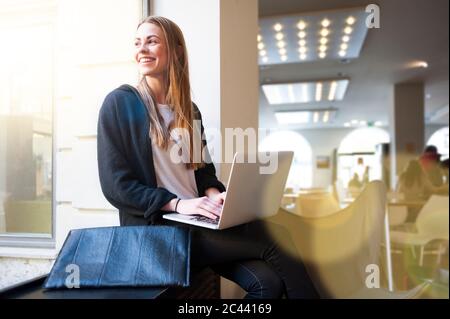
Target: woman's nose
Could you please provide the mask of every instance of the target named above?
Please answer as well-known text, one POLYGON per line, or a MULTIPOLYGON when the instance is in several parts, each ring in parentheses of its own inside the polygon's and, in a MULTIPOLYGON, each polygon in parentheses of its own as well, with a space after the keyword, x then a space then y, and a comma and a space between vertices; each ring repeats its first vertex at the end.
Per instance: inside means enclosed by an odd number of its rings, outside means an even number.
POLYGON ((137 49, 138 51, 138 53, 145 52, 147 52, 148 51, 146 45, 144 44, 140 44, 142 45, 139 45, 137 49))

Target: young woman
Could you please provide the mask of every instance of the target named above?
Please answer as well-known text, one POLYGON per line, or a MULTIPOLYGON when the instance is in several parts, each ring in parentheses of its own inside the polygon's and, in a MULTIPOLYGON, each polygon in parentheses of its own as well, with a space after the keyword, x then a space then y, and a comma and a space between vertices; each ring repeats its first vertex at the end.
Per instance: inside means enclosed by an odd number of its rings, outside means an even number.
MULTIPOLYGON (((106 98, 100 111, 98 127, 98 158, 100 181, 104 195, 119 211, 121 225, 183 225, 161 219, 161 215, 168 211, 188 215, 199 214, 213 219, 219 217, 225 194, 225 186, 216 178, 214 165, 207 161, 199 162, 193 161, 193 143, 185 143, 172 133, 174 128, 180 128, 189 133, 191 142, 197 132, 193 124, 193 120, 201 120, 201 115, 195 104, 191 101, 187 52, 182 32, 176 24, 166 18, 153 16, 145 19, 137 28, 135 43, 135 57, 142 79, 136 88, 128 85, 124 85, 110 93, 106 98), (181 153, 189 154, 190 161, 177 163, 172 160, 170 150, 180 142, 181 153)), ((210 267, 223 276, 239 284, 247 293, 247 298, 278 298, 284 295, 289 298, 317 298, 317 293, 289 237, 281 227, 269 226, 282 241, 280 246, 269 234, 266 225, 259 221, 220 231, 185 225, 191 228, 191 263, 194 268, 210 267)), ((203 125, 199 132, 203 135, 203 125)))
MULTIPOLYGON (((448 186, 446 185, 439 187, 434 186, 430 181, 427 175, 424 171, 419 161, 420 160, 410 160, 400 177, 396 188, 396 192, 403 195, 405 200, 413 201, 422 200, 427 200, 433 194, 448 195, 448 186)), ((421 209, 413 206, 408 209, 408 217, 406 222, 410 223, 414 223, 421 209)))
POLYGON ((403 194, 406 200, 414 200, 427 199, 432 194, 444 194, 448 191, 448 187, 444 186, 438 187, 434 186, 430 181, 427 175, 424 171, 419 161, 417 160, 410 160, 405 169, 401 175, 400 175, 397 187, 397 192, 403 194))

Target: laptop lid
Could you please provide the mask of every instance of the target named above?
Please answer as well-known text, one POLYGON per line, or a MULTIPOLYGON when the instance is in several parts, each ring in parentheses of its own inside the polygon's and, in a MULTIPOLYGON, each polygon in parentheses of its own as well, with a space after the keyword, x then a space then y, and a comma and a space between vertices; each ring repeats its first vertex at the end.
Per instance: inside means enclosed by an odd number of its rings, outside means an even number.
POLYGON ((219 229, 223 229, 252 221, 259 218, 268 217, 274 215, 278 212, 294 153, 291 151, 281 151, 277 152, 269 152, 245 153, 239 152, 235 154, 227 186, 227 193, 223 208, 219 225, 219 229))

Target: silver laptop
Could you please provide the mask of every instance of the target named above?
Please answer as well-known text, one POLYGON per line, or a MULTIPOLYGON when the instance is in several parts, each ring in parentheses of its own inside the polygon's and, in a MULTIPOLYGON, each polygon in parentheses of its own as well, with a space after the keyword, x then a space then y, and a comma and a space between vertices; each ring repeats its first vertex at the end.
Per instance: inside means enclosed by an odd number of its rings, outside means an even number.
POLYGON ((293 157, 293 152, 289 151, 282 151, 280 152, 266 152, 259 154, 245 154, 239 152, 235 154, 228 182, 227 192, 225 200, 223 204, 221 216, 218 220, 213 220, 203 216, 197 215, 184 215, 176 213, 163 214, 163 218, 175 221, 213 229, 224 229, 246 223, 258 219, 273 216, 278 212, 293 157), (265 163, 258 158, 267 159, 268 153, 271 161, 277 161, 276 167, 271 173, 267 174, 269 163, 265 163), (253 158, 256 158, 256 164, 244 159, 253 158))

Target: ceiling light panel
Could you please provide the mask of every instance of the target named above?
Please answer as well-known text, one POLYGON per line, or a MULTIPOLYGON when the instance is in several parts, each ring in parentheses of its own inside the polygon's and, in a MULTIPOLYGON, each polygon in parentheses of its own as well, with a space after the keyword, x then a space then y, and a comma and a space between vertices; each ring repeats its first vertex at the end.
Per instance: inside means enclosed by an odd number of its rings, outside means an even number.
POLYGON ((359 57, 368 30, 365 25, 366 13, 364 8, 347 9, 319 12, 314 12, 285 16, 261 18, 259 23, 260 29, 258 36, 258 48, 260 52, 259 62, 261 65, 272 64, 305 62, 329 59, 339 59, 346 58, 353 59, 359 57), (282 55, 279 51, 280 47, 286 50, 282 55))
POLYGON ((296 104, 329 101, 339 101, 343 99, 349 83, 349 79, 338 79, 334 80, 329 80, 305 82, 273 84, 265 84, 261 87, 270 105, 291 104, 296 104))
POLYGON ((280 125, 291 125, 298 124, 302 125, 311 124, 328 124, 331 122, 333 122, 336 117, 337 111, 336 109, 323 109, 319 110, 311 110, 289 111, 281 111, 275 112, 275 116, 277 121, 280 125))

